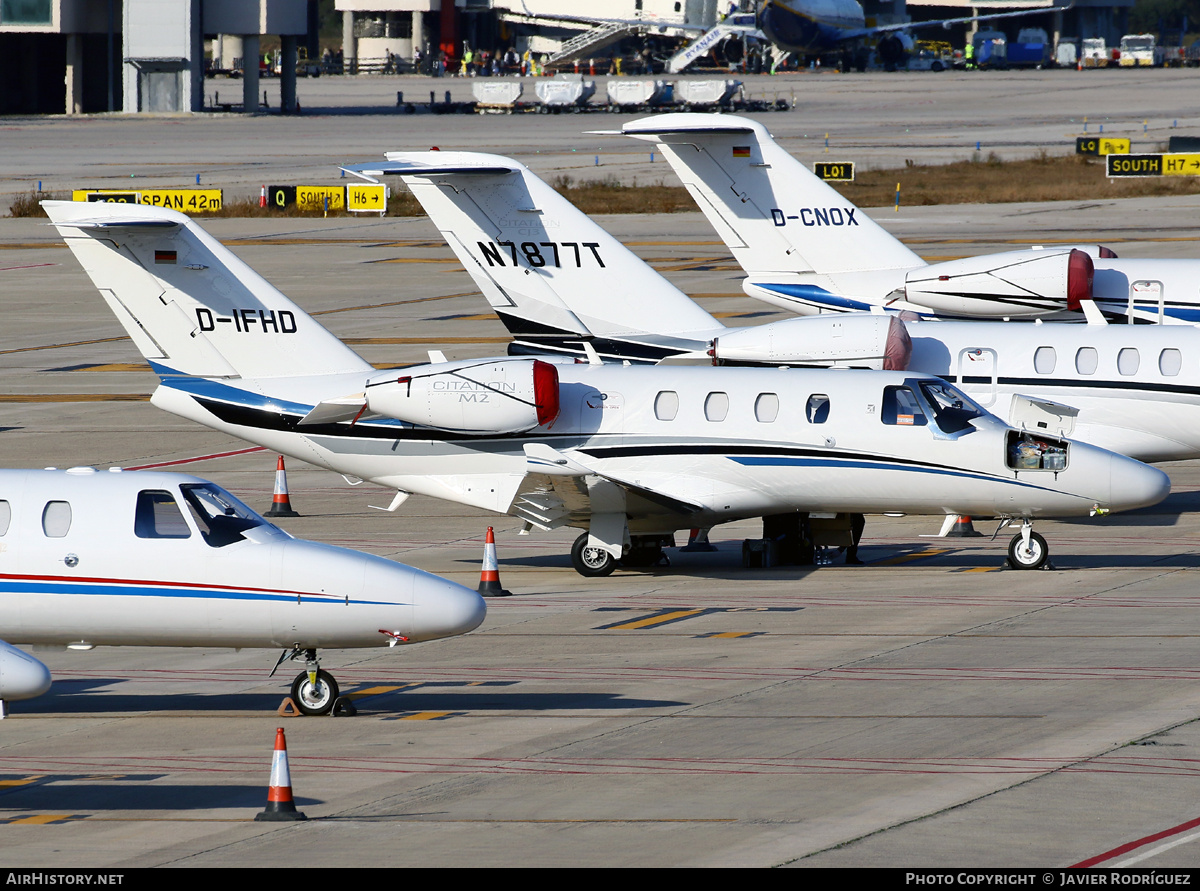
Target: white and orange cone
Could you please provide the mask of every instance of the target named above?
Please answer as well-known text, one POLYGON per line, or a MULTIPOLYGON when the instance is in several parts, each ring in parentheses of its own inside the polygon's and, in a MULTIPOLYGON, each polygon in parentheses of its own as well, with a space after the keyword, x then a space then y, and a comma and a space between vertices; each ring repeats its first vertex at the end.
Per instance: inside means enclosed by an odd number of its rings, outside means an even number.
POLYGON ((286 473, 283 456, 278 456, 272 507, 263 515, 267 517, 297 517, 301 515, 294 510, 291 505, 287 486, 286 473))
POLYGON ((688 544, 679 550, 682 552, 714 552, 718 549, 708 541, 709 528, 692 528, 690 531, 688 544))
POLYGON ((971 517, 959 515, 952 528, 945 533, 945 537, 979 537, 983 534, 975 530, 971 517))
POLYGON ((494 597, 511 596, 510 592, 504 589, 500 583, 493 528, 489 526, 486 533, 484 558, 478 590, 479 594, 485 597, 494 597))
POLYGON ((302 821, 307 819, 306 815, 297 811, 293 800, 284 729, 278 727, 275 742, 267 803, 266 808, 255 816, 255 821, 302 821))
POLYGON ((267 208, 267 192, 265 184, 261 186, 260 197, 260 208, 267 208))

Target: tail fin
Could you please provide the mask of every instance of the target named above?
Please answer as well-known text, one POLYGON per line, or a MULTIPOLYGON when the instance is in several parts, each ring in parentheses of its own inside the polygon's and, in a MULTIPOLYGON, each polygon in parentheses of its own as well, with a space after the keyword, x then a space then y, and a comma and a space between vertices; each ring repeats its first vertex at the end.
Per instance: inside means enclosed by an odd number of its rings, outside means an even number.
POLYGON ((490 154, 439 152, 388 152, 388 163, 356 165, 345 169, 368 176, 400 174, 515 339, 553 350, 588 339, 603 353, 605 340, 620 341, 619 349, 628 350, 631 340, 646 344, 645 359, 665 354, 649 342, 674 343, 677 348, 694 348, 696 340, 706 340, 724 328, 720 323, 519 162, 490 154))
POLYGON ((925 262, 780 147, 761 123, 738 116, 682 113, 639 119, 623 126, 622 133, 658 143, 672 167, 752 280, 799 274, 831 277, 882 270, 921 267, 925 262))
POLYGON ((271 378, 371 371, 371 366, 186 216, 168 209, 144 205, 47 201, 42 204, 57 229, 142 353, 159 373, 211 377, 271 378))

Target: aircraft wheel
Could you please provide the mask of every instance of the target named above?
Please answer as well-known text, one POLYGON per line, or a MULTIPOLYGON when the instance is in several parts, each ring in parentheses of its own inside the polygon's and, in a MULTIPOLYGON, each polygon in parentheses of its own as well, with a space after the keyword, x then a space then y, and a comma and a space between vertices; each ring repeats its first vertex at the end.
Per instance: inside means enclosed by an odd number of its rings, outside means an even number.
POLYGON ((608 551, 602 548, 588 546, 589 533, 584 533, 576 539, 571 552, 572 563, 577 572, 586 577, 601 577, 609 575, 615 570, 617 562, 608 551))
POLYGON ((1029 546, 1025 546, 1020 534, 1014 536, 1009 545, 1009 561, 1011 566, 1018 569, 1039 569, 1044 565, 1048 557, 1048 546, 1044 538, 1036 532, 1030 534, 1029 546))
POLYGON ((300 673, 293 682, 291 690, 291 697, 302 714, 315 716, 329 713, 339 695, 339 687, 333 676, 324 670, 318 670, 316 677, 316 684, 311 683, 307 671, 300 673))

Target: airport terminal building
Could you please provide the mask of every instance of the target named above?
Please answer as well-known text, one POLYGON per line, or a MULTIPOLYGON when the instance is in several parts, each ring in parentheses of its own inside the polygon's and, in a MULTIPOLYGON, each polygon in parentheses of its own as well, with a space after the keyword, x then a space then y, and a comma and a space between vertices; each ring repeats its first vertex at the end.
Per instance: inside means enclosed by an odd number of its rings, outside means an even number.
MULTIPOLYGON (((318 57, 318 0, 0 0, 0 114, 66 114, 106 112, 183 112, 203 110, 206 61, 205 39, 214 38, 213 55, 223 68, 236 61, 243 76, 241 110, 258 111, 259 65, 241 60, 258 59, 261 36, 278 35, 281 47, 281 110, 294 111, 298 46, 306 40, 309 59, 318 57)), ((718 22, 735 4, 723 0, 335 0, 334 9, 341 18, 342 50, 346 73, 372 72, 379 68, 366 62, 440 55, 457 60, 467 47, 489 51, 513 47, 553 55, 570 43, 579 55, 609 55, 615 42, 628 38, 650 41, 681 41, 718 22), (626 20, 623 25, 588 22, 600 18, 626 20)), ((1022 8, 1056 10, 1030 20, 1058 38, 1102 37, 1114 45, 1125 31, 1133 0, 1008 0, 997 3, 944 0, 862 0, 868 23, 960 17, 1022 8)), ((1015 33, 1024 19, 1008 19, 998 26, 1015 33)), ((742 8, 753 8, 756 0, 740 0, 742 8)))

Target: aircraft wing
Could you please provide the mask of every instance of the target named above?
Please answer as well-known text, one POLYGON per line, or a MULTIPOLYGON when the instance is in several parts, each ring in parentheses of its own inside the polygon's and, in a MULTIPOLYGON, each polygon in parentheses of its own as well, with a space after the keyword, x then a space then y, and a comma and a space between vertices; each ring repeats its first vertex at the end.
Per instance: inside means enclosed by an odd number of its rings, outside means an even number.
POLYGON ((1032 8, 1015 11, 935 20, 894 24, 841 30, 836 37, 841 42, 885 34, 937 27, 948 28, 953 25, 1020 17, 1045 12, 1064 12, 1075 6, 1073 2, 1065 6, 1048 5, 1044 7, 1032 8))
POLYGON ((609 512, 615 505, 630 516, 664 513, 677 516, 688 516, 704 510, 702 506, 667 492, 641 485, 607 469, 599 471, 582 455, 565 453, 543 443, 529 443, 524 446, 527 460, 527 474, 521 491, 514 501, 513 510, 519 517, 543 529, 551 529, 565 524, 570 517, 579 520, 595 514, 609 512))

